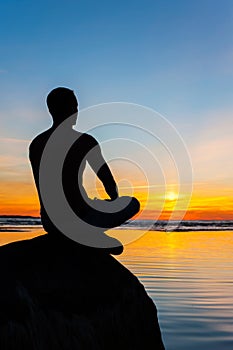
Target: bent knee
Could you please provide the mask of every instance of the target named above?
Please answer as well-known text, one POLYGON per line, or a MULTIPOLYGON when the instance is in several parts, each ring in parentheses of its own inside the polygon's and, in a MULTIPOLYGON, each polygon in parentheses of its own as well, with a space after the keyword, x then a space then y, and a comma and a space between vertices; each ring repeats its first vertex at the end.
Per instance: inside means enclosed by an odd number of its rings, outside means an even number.
POLYGON ((137 198, 128 196, 121 196, 123 197, 118 197, 118 199, 122 206, 124 203, 125 208, 131 212, 131 215, 135 215, 140 209, 140 203, 137 198))
POLYGON ((135 211, 136 214, 140 209, 140 203, 137 198, 133 197, 132 198, 132 205, 135 211))

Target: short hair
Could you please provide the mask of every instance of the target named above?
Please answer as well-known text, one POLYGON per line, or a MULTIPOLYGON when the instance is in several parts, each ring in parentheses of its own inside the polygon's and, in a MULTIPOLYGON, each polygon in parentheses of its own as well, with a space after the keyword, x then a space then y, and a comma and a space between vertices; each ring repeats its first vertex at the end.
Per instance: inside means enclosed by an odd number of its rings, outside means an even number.
POLYGON ((49 111, 51 114, 55 122, 61 122, 67 118, 71 115, 75 113, 78 103, 77 99, 73 91, 67 88, 63 87, 60 87, 53 89, 48 95, 46 100, 49 111))

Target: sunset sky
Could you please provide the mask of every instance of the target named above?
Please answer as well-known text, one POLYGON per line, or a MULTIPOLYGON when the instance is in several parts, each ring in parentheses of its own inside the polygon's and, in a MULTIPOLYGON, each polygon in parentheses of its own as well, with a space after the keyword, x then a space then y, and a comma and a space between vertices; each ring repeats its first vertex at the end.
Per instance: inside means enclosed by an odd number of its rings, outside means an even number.
MULTIPOLYGON (((167 135, 167 141, 176 163, 181 164, 184 187, 177 201, 180 174, 175 173, 176 167, 159 143, 154 145, 146 131, 136 135, 135 130, 117 126, 113 129, 101 129, 94 134, 102 144, 103 152, 119 184, 121 194, 135 194, 142 203, 142 208, 149 203, 140 218, 168 218, 174 210, 182 212, 184 202, 188 197, 193 183, 193 193, 185 219, 233 219, 233 163, 232 159, 233 139, 233 2, 229 0, 206 0, 188 1, 184 0, 104 1, 75 0, 69 1, 15 1, 1 2, 0 21, 1 42, 0 77, 0 114, 1 118, 0 135, 0 214, 39 215, 39 207, 28 158, 28 147, 31 140, 39 133, 51 126, 51 119, 46 108, 45 99, 50 90, 58 86, 65 86, 74 90, 78 97, 80 111, 95 105, 122 102, 148 107, 166 118, 185 142, 192 163, 193 179, 188 176, 187 159, 177 153, 179 149, 167 135), (123 135, 131 142, 123 141, 119 144, 103 143, 123 135), (158 162, 150 160, 149 156, 152 152, 158 162), (125 153, 127 160, 123 160, 125 153)), ((90 195, 104 195, 100 185, 89 171, 86 175, 85 182, 90 195)), ((145 128, 160 137, 157 116, 152 123, 142 111, 140 115, 145 128)), ((100 114, 94 112, 94 116, 80 112, 80 119, 94 124, 99 122, 100 114)))

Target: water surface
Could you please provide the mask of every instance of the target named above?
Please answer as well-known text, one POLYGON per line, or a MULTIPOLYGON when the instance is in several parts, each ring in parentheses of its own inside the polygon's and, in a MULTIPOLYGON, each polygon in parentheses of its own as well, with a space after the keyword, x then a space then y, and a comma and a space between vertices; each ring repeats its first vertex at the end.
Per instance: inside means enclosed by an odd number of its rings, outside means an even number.
POLYGON ((144 237, 126 247, 119 260, 133 272, 137 275, 158 307, 159 319, 165 345, 167 350, 195 350, 209 349, 224 350, 233 349, 233 232, 219 231, 217 232, 176 232, 172 233, 152 232, 147 233, 144 237))

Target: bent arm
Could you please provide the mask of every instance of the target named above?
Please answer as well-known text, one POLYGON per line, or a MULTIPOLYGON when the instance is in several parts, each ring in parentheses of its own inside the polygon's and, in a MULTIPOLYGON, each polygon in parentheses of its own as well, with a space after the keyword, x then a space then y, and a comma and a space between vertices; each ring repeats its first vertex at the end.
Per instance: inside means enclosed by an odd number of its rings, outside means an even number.
POLYGON ((118 191, 117 186, 109 167, 108 166, 103 156, 99 145, 95 139, 95 144, 91 151, 88 153, 87 158, 88 163, 97 175, 100 180, 103 184, 106 192, 112 200, 116 199, 118 196, 118 191))

